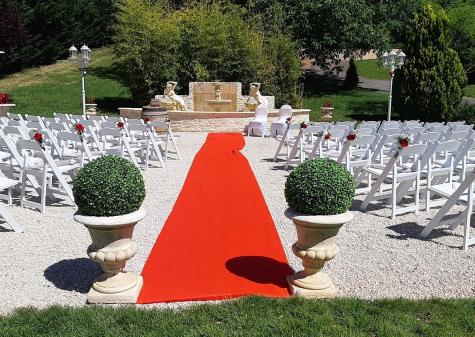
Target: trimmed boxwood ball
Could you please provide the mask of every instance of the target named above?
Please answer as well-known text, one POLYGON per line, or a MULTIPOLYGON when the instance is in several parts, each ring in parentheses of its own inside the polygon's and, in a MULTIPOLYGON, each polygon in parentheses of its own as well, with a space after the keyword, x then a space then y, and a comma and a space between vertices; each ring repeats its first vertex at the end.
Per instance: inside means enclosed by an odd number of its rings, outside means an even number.
POLYGON ((145 196, 145 187, 143 178, 140 170, 129 161, 123 158, 116 156, 105 156, 92 161, 84 166, 78 173, 73 182, 73 194, 80 213, 89 216, 113 216, 122 215, 134 212, 140 208, 145 196))
POLYGON ((355 182, 353 177, 342 165, 335 161, 330 159, 319 159, 305 161, 296 167, 291 173, 287 179, 285 186, 285 196, 289 207, 297 212, 309 215, 333 215, 346 212, 351 207, 355 192, 355 182))

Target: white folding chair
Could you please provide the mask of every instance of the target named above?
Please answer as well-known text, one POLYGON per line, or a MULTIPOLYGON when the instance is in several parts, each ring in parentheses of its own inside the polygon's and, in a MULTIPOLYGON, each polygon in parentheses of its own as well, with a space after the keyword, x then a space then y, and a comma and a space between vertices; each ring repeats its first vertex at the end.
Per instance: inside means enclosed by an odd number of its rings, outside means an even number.
POLYGON ((55 162, 49 153, 43 150, 39 144, 35 141, 29 140, 19 140, 17 144, 20 153, 23 157, 23 166, 21 172, 22 189, 20 202, 22 207, 29 207, 39 209, 41 213, 45 213, 45 206, 47 190, 52 190, 55 194, 66 195, 74 204, 74 199, 72 191, 63 174, 66 174, 73 178, 74 171, 78 169, 79 165, 66 162, 59 166, 55 162), (41 191, 39 195, 40 199, 39 203, 27 198, 26 192, 27 186, 27 175, 35 176, 40 182, 41 191), (53 180, 58 181, 58 189, 53 189, 53 180), (40 159, 41 163, 29 160, 29 157, 40 159))
POLYGON ((439 185, 435 185, 431 187, 431 192, 438 195, 438 196, 446 199, 446 201, 429 223, 422 231, 419 236, 424 239, 436 228, 443 225, 450 224, 449 229, 454 230, 460 225, 464 225, 463 244, 463 250, 468 250, 468 247, 475 244, 475 237, 470 236, 471 224, 471 218, 473 214, 474 188, 475 173, 472 168, 467 174, 461 183, 446 183, 439 185), (457 216, 453 218, 442 220, 450 210, 456 204, 465 206, 465 209, 457 216))
MULTIPOLYGON (((396 215, 412 211, 418 214, 419 208, 421 170, 421 160, 422 156, 427 150, 428 146, 425 144, 416 144, 405 148, 399 149, 395 148, 391 157, 387 164, 383 167, 380 165, 367 167, 362 170, 368 174, 368 187, 371 186, 370 190, 366 196, 360 208, 361 210, 365 210, 371 201, 375 200, 388 199, 391 201, 391 219, 395 219, 396 215), (416 185, 414 191, 415 197, 414 205, 397 208, 397 188, 400 182, 411 181, 416 185), (404 159, 412 160, 412 164, 410 168, 405 165, 398 165, 400 161, 404 162, 404 159), (384 192, 388 190, 384 184, 388 184, 391 191, 389 194, 384 192), (372 185, 372 177, 378 178, 372 185)), ((410 194, 409 190, 405 196, 410 194)))
POLYGON ((152 139, 155 142, 154 147, 160 148, 163 143, 165 144, 164 155, 164 160, 167 161, 169 157, 169 154, 175 154, 178 160, 181 160, 181 155, 176 142, 177 136, 173 133, 172 129, 172 125, 170 122, 160 121, 155 120, 147 123, 150 128, 152 139), (173 147, 174 152, 170 152, 170 142, 173 147))

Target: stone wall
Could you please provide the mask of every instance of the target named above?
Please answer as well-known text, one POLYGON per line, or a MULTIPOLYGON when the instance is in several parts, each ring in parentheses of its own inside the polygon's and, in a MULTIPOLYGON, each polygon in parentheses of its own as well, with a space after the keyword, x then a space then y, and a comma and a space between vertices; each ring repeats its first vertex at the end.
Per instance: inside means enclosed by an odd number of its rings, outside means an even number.
MULTIPOLYGON (((242 112, 246 110, 244 103, 248 100, 249 96, 247 95, 242 95, 242 83, 236 81, 237 85, 237 111, 242 112)), ((194 103, 193 99, 194 95, 194 86, 195 82, 189 82, 189 95, 178 95, 184 99, 187 109, 187 110, 194 111, 194 103)), ((269 110, 275 109, 275 96, 264 96, 268 101, 268 106, 269 110)), ((164 95, 156 95, 155 97, 156 101, 164 95)), ((154 104, 151 105, 154 106, 154 104)))
MULTIPOLYGON (((254 113, 240 112, 221 113, 205 112, 170 112, 169 117, 174 131, 185 131, 196 132, 200 131, 211 132, 244 132, 249 122, 254 119, 254 113)), ((296 110, 293 115, 292 120, 295 124, 302 121, 309 121, 309 110, 303 110, 296 110)), ((269 130, 272 122, 278 120, 278 111, 269 112, 268 123, 267 122, 269 130)))

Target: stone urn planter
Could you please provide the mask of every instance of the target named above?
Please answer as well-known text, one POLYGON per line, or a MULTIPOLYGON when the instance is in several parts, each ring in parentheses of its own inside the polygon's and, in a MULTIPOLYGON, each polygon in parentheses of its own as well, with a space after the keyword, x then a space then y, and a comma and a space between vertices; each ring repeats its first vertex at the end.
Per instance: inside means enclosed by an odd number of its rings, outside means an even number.
POLYGON ((0 117, 5 117, 10 110, 10 109, 16 106, 15 104, 8 103, 6 104, 0 104, 0 117))
POLYGON ((328 274, 322 270, 326 262, 333 259, 340 251, 336 243, 336 237, 341 226, 353 220, 353 215, 348 210, 352 203, 355 191, 355 182, 353 176, 339 163, 330 159, 317 158, 313 160, 308 160, 296 167, 289 176, 285 185, 285 196, 289 207, 285 212, 286 217, 292 220, 295 226, 297 234, 297 240, 292 247, 292 251, 302 262, 303 269, 288 277, 287 280, 294 295, 311 298, 331 298, 337 296, 337 290, 328 274))
POLYGON ((125 215, 106 217, 99 217, 82 215, 78 213, 74 215, 74 220, 82 224, 88 229, 93 243, 88 247, 87 252, 88 256, 94 261, 100 264, 104 272, 95 281, 88 295, 88 303, 135 303, 137 299, 143 284, 143 280, 141 276, 137 276, 124 270, 126 261, 134 257, 137 252, 137 245, 132 239, 133 232, 136 224, 146 216, 146 211, 142 208, 137 211, 125 215))
POLYGON ((325 107, 320 107, 321 115, 321 121, 327 122, 331 122, 332 120, 332 116, 334 109, 333 107, 327 107, 323 106, 325 107))
POLYGON ((135 256, 138 248, 132 237, 136 224, 146 216, 146 211, 141 206, 145 196, 145 189, 142 174, 132 163, 125 159, 117 156, 104 156, 85 165, 73 180, 73 193, 78 209, 73 219, 88 229, 92 242, 87 249, 87 253, 90 258, 101 265, 103 272, 95 281, 87 297, 88 303, 136 303, 138 297, 143 284, 142 276, 136 276, 129 272, 125 271, 125 265, 128 260, 135 256))
POLYGON ((341 226, 349 222, 353 219, 353 214, 348 211, 344 213, 335 215, 307 215, 295 212, 290 208, 286 210, 285 215, 292 220, 296 228, 297 234, 297 242, 293 244, 292 251, 298 258, 302 260, 303 270, 299 271, 295 274, 288 277, 288 282, 292 290, 294 295, 299 296, 317 298, 331 298, 336 296, 337 290, 328 274, 322 271, 326 262, 334 258, 340 250, 336 243, 336 236, 341 226))
POLYGON ((87 114, 90 115, 96 115, 97 113, 97 104, 93 103, 88 103, 86 104, 87 114))

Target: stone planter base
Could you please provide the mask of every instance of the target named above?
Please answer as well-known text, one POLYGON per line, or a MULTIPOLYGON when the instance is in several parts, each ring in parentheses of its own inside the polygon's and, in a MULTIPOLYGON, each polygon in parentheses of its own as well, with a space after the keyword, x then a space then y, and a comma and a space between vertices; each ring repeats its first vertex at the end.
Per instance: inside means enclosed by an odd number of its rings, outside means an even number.
POLYGON ((299 273, 292 275, 287 276, 287 281, 290 288, 293 296, 309 298, 334 298, 337 294, 337 290, 330 278, 325 272, 321 271, 314 275, 319 274, 319 277, 315 277, 316 278, 315 283, 321 283, 321 289, 312 289, 316 284, 303 282, 299 277, 299 273), (303 283, 304 287, 300 287, 295 284, 303 283), (320 277, 323 280, 318 280, 320 277))
POLYGON ((331 260, 339 253, 339 248, 336 244, 336 236, 339 230, 342 225, 351 221, 353 217, 351 212, 333 215, 308 215, 297 213, 291 209, 287 209, 284 215, 293 221, 297 231, 297 240, 292 247, 293 252, 302 262, 303 269, 294 274, 286 277, 294 296, 299 296, 311 298, 331 298, 337 296, 337 290, 331 280, 330 276, 322 270, 326 262, 331 260))
MULTIPOLYGON (((123 273, 128 274, 133 276, 137 281, 135 286, 128 290, 116 293, 106 293, 95 290, 93 286, 89 292, 87 298, 87 302, 91 304, 96 304, 100 303, 105 304, 134 304, 136 303, 142 287, 143 285, 143 279, 141 275, 137 277, 130 273, 123 273)), ((101 281, 96 280, 97 283, 101 281)))
POLYGON ((106 304, 119 303, 136 303, 143 284, 143 280, 141 276, 137 276, 125 270, 126 261, 134 257, 137 251, 137 245, 132 239, 133 230, 138 221, 142 220, 146 215, 145 209, 141 208, 134 212, 117 216, 103 217, 87 216, 76 213, 74 219, 88 228, 93 243, 88 248, 87 253, 90 258, 101 265, 103 272, 95 281, 88 295, 87 300, 88 303, 102 303, 106 304))

